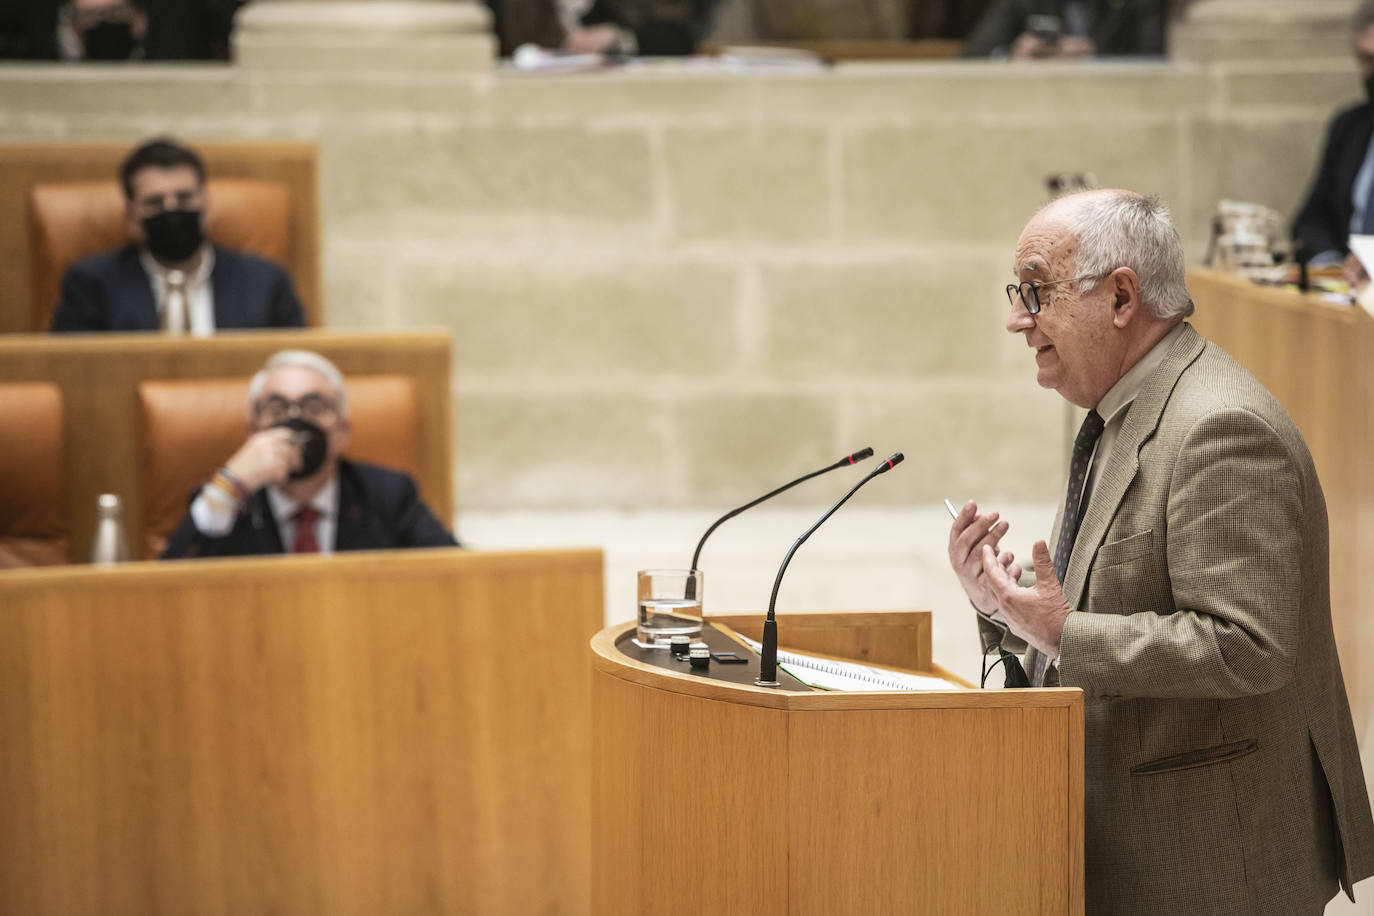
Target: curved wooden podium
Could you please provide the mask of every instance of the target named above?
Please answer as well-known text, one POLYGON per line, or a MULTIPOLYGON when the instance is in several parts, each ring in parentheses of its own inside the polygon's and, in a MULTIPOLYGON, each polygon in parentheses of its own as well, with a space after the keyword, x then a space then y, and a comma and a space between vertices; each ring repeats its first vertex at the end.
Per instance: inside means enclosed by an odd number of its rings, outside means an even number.
MULTIPOLYGON (((965 913, 1083 913, 1083 701, 1078 689, 858 693, 770 690, 655 666, 632 658, 634 625, 605 629, 593 639, 592 911, 598 914, 708 914, 965 913)), ((882 615, 855 615, 860 628, 882 615)), ((779 615, 784 649, 789 626, 779 615)))

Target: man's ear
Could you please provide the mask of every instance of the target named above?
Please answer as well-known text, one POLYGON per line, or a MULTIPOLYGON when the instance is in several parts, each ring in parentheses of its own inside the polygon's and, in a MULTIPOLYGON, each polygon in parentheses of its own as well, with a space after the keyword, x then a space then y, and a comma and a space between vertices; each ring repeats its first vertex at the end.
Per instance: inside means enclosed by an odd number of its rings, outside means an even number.
POLYGON ((1123 267, 1117 269, 1108 275, 1107 282, 1111 284, 1113 323, 1117 328, 1125 328, 1145 307, 1140 298, 1139 280, 1132 268, 1123 267))

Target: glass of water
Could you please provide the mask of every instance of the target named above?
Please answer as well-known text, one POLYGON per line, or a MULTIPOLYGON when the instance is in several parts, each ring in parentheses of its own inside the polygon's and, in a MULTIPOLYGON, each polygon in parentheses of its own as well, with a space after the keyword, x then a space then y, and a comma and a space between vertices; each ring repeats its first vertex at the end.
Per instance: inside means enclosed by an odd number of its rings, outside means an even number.
POLYGON ((638 622, 637 635, 640 642, 647 645, 660 643, 666 646, 673 635, 700 636, 702 629, 702 574, 699 570, 661 569, 657 570, 642 570, 638 572, 638 622))

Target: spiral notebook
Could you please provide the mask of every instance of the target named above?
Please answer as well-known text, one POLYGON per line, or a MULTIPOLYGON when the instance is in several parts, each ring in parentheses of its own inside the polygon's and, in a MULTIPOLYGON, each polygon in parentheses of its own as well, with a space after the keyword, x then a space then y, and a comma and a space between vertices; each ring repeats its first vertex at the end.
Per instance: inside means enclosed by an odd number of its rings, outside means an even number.
MULTIPOLYGON (((777 654, 778 666, 809 686, 819 689, 839 691, 911 691, 966 690, 965 686, 935 676, 911 674, 863 664, 816 657, 800 653, 779 650, 777 654)), ((756 652, 761 652, 761 643, 741 636, 745 643, 756 652)))

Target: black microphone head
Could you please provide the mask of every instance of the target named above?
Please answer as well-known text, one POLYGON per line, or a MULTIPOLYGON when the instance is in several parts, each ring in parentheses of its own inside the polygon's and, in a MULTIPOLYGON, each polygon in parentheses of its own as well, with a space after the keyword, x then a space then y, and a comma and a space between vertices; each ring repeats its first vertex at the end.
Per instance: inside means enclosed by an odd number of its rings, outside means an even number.
POLYGON ((897 452, 891 456, 876 469, 876 473, 883 473, 901 463, 904 459, 903 453, 897 452))
POLYGON ((853 464, 871 457, 875 453, 871 447, 866 447, 848 456, 848 463, 853 464))

